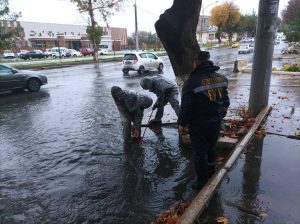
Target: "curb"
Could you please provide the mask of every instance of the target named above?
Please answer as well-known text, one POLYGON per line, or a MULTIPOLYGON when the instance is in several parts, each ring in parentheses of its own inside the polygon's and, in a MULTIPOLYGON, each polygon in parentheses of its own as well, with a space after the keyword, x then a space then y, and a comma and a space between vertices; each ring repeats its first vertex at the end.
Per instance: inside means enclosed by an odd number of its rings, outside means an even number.
POLYGON ((220 170, 216 172, 213 176, 204 187, 197 195, 189 206, 183 214, 175 224, 192 224, 199 217, 206 206, 210 199, 213 195, 215 190, 227 172, 229 172, 233 165, 240 155, 245 147, 246 147, 252 138, 255 132, 260 126, 272 109, 271 106, 267 106, 262 109, 258 116, 256 117, 255 122, 252 126, 248 132, 244 137, 233 150, 230 157, 220 170))
MULTIPOLYGON (((277 71, 272 71, 272 75, 294 75, 296 76, 300 75, 300 72, 296 72, 284 71, 279 70, 277 71)), ((243 67, 241 70, 242 73, 252 73, 252 64, 250 64, 248 65, 243 67)))

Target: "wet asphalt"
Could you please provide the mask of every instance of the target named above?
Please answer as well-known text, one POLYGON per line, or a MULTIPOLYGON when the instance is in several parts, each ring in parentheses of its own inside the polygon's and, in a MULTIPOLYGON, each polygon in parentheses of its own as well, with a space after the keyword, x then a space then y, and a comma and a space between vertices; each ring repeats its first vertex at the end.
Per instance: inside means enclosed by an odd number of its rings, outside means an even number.
MULTIPOLYGON (((193 178, 193 167, 190 149, 180 143, 178 133, 174 126, 152 129, 148 129, 143 144, 124 144, 123 140, 119 115, 110 95, 110 86, 117 85, 122 88, 142 91, 138 81, 143 77, 134 72, 127 76, 123 76, 120 63, 105 63, 98 66, 92 64, 59 69, 45 70, 41 71, 48 77, 48 84, 42 87, 39 93, 24 92, 20 93, 5 92, 0 94, 0 223, 128 223, 132 224, 149 223, 160 213, 182 199, 188 198, 195 194, 190 188, 190 183, 193 178)), ((237 49, 223 49, 211 51, 213 60, 221 66, 223 72, 231 74, 233 61, 238 57, 246 57, 251 61, 252 55, 237 55, 237 49)), ((165 67, 164 72, 160 74, 156 71, 151 71, 145 75, 161 75, 175 81, 168 57, 164 57, 165 67)), ((234 194, 235 188, 230 189, 234 194)), ((232 97, 236 95, 233 90, 232 97)))
MULTIPOLYGON (((269 97, 269 104, 273 108, 262 128, 267 135, 255 137, 239 157, 233 167, 221 182, 205 210, 198 220, 200 224, 211 223, 217 223, 217 217, 225 217, 229 223, 259 223, 278 224, 299 223, 300 217, 299 213, 300 203, 300 192, 299 188, 300 184, 300 144, 299 140, 290 138, 300 132, 300 75, 272 75, 269 97)), ((229 79, 229 91, 232 104, 230 108, 244 108, 248 101, 249 97, 251 74, 238 74, 232 75, 229 79)))

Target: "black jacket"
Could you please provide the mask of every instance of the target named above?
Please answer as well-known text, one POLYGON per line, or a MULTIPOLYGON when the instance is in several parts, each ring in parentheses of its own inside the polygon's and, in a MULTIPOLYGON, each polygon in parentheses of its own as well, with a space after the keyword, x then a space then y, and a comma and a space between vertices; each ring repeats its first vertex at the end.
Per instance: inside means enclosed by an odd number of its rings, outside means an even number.
POLYGON ((212 64, 211 60, 200 65, 190 74, 189 78, 185 81, 182 92, 181 109, 180 114, 178 120, 178 124, 183 126, 193 124, 207 124, 211 123, 220 122, 225 115, 230 103, 227 90, 228 86, 228 81, 226 77, 215 72, 220 68, 212 64))

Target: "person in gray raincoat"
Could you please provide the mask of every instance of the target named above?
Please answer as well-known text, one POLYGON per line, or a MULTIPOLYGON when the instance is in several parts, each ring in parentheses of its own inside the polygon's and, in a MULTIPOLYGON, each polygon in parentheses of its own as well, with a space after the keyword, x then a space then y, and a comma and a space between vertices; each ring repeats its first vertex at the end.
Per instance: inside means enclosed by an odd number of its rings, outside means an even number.
POLYGON ((141 124, 143 117, 143 113, 144 109, 148 108, 152 105, 153 101, 149 96, 136 92, 124 90, 117 86, 113 86, 111 89, 111 94, 119 111, 123 126, 123 134, 124 140, 131 140, 132 138, 136 139, 140 139, 141 129, 141 124))
POLYGON ((174 110, 177 116, 179 115, 180 107, 179 103, 178 98, 179 93, 177 85, 172 82, 171 81, 159 76, 155 76, 151 77, 145 76, 147 77, 142 78, 140 82, 141 87, 146 90, 148 90, 151 92, 155 93, 157 97, 157 99, 152 109, 153 110, 157 109, 157 111, 154 119, 150 121, 149 125, 160 124, 161 124, 161 120, 163 116, 164 110, 164 106, 169 102, 174 110))

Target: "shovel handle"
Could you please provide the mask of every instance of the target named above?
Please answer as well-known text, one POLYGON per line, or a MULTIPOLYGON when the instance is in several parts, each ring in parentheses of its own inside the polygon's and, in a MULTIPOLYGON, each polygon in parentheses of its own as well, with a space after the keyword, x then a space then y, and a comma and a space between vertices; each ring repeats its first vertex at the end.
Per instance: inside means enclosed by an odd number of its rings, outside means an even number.
POLYGON ((143 139, 146 131, 149 125, 152 115, 154 111, 153 109, 150 115, 149 119, 147 123, 147 125, 144 130, 142 137, 142 139, 143 139))

